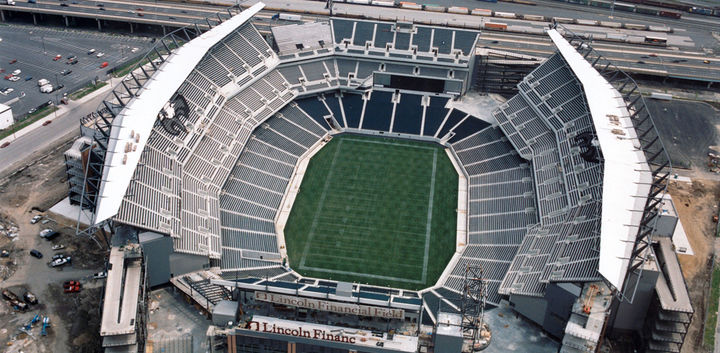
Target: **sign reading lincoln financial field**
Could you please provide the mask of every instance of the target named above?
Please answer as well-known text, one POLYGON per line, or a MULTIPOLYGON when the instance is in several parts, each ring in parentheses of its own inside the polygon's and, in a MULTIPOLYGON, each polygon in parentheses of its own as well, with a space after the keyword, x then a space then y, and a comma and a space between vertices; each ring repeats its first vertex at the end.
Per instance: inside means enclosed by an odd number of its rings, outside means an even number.
POLYGON ((343 314, 354 315, 378 317, 396 319, 404 319, 404 310, 400 309, 370 306, 357 304, 333 302, 329 301, 270 293, 255 291, 255 299, 261 301, 284 305, 316 310, 332 312, 343 314))

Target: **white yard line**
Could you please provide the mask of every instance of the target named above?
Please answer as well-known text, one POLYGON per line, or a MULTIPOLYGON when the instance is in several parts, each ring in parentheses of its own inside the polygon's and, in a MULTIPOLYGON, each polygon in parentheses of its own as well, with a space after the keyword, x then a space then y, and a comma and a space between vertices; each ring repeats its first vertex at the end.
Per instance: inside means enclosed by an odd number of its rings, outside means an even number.
POLYGON ((427 271, 429 256, 430 239, 431 235, 432 214, 433 210, 434 190, 436 176, 437 158, 437 148, 433 152, 433 164, 430 185, 430 190, 428 202, 428 209, 426 227, 426 232, 424 254, 423 268, 422 277, 422 281, 425 282, 427 278, 427 271))
POLYGON ((302 257, 300 263, 300 267, 304 266, 308 252, 314 236, 314 233, 318 223, 318 216, 324 204, 329 186, 334 167, 339 156, 343 140, 341 139, 338 143, 338 145, 334 155, 330 166, 330 170, 326 179, 316 213, 315 214, 309 235, 304 248, 302 257))

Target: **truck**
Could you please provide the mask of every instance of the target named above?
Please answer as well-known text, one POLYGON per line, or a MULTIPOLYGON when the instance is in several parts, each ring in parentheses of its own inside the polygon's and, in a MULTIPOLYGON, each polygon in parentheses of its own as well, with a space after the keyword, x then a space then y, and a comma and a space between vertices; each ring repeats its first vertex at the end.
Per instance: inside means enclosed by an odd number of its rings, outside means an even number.
POLYGON ((53 91, 53 87, 52 85, 48 83, 40 87, 40 92, 45 93, 50 93, 53 91))
POLYGON ((43 79, 38 80, 38 86, 41 87, 50 83, 49 80, 43 78, 43 79))

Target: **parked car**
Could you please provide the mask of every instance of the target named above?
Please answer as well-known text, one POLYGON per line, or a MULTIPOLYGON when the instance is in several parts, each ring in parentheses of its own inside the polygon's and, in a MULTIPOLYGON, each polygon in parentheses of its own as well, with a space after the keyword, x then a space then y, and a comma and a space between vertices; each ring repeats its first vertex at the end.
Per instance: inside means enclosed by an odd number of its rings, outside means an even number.
POLYGON ((4 142, 4 143, 0 145, 0 148, 5 148, 10 145, 10 142, 6 142, 8 141, 4 142))
POLYGON ((17 69, 13 71, 12 74, 12 75, 16 76, 20 75, 22 71, 19 69, 17 69))
POLYGON ((0 250, 0 257, 8 257, 10 256, 10 252, 8 250, 2 249, 4 250, 0 250))
POLYGON ((9 64, 15 64, 17 61, 17 59, 13 59, 9 61, 9 64))
POLYGON ((44 236, 45 239, 49 241, 55 239, 60 234, 56 231, 54 231, 44 236))
POLYGON ((61 7, 69 7, 69 5, 68 4, 63 2, 63 3, 60 4, 61 7))
POLYGON ((67 64, 74 65, 78 63, 78 59, 73 59, 69 61, 68 60, 67 64))
POLYGON ((26 303, 34 305, 38 304, 38 301, 36 296, 32 293, 28 291, 26 291, 23 295, 23 299, 24 299, 26 303))
POLYGON ((25 81, 29 81, 32 80, 33 77, 31 76, 26 76, 25 79, 25 81))
POLYGON ((82 286, 78 281, 70 280, 72 281, 67 281, 63 283, 64 292, 67 293, 73 293, 78 292, 81 290, 82 286))
POLYGON ((57 61, 62 58, 62 55, 58 55, 60 54, 56 55, 53 59, 53 61, 57 61))
POLYGON ((8 79, 12 82, 15 82, 20 80, 20 77, 18 76, 13 76, 10 78, 8 79))
POLYGON ((6 88, 1 91, 1 92, 6 95, 11 93, 15 90, 12 88, 6 88))
POLYGON ((42 237, 44 237, 54 231, 53 229, 49 228, 45 229, 43 229, 43 230, 39 232, 39 236, 42 237))
POLYGON ((90 55, 96 52, 96 49, 92 48, 93 49, 89 49, 87 53, 89 55, 90 55))
POLYGON ((57 245, 53 245, 52 248, 53 251, 60 250, 65 248, 65 246, 61 244, 55 244, 57 245))
POLYGON ((96 54, 96 58, 97 57, 99 58, 104 56, 105 54, 104 52, 100 52, 96 54))
POLYGON ((61 73, 61 75, 66 76, 72 73, 72 70, 66 69, 67 70, 62 70, 61 73))
POLYGON ((108 66, 109 64, 108 62, 104 62, 98 67, 100 68, 104 68, 108 66))
POLYGON ((66 256, 62 253, 58 253, 60 254, 56 254, 52 256, 52 260, 54 261, 55 260, 64 258, 66 256))
POLYGON ((53 260, 50 264, 51 267, 58 267, 62 266, 71 262, 71 257, 69 256, 65 257, 53 260))
POLYGON ((30 223, 33 224, 35 224, 36 223, 42 219, 42 216, 40 215, 36 215, 31 219, 30 223))
POLYGON ((39 259, 43 258, 43 254, 39 251, 35 249, 33 249, 30 251, 30 255, 39 259))
POLYGON ((77 57, 76 55, 72 55, 68 57, 67 60, 68 61, 78 58, 77 57))
POLYGON ((107 277, 107 272, 105 271, 100 271, 102 272, 98 272, 93 275, 93 279, 103 279, 107 277))

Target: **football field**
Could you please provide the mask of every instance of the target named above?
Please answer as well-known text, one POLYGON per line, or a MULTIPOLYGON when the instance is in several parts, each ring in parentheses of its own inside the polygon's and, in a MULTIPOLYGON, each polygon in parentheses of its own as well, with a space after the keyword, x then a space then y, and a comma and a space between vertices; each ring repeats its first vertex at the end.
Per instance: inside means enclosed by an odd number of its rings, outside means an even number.
POLYGON ((306 276, 411 289, 421 289, 434 284, 455 250, 458 176, 442 147, 436 144, 397 139, 344 134, 337 136, 312 158, 306 171, 285 230, 285 236, 290 264, 294 270, 306 276))

